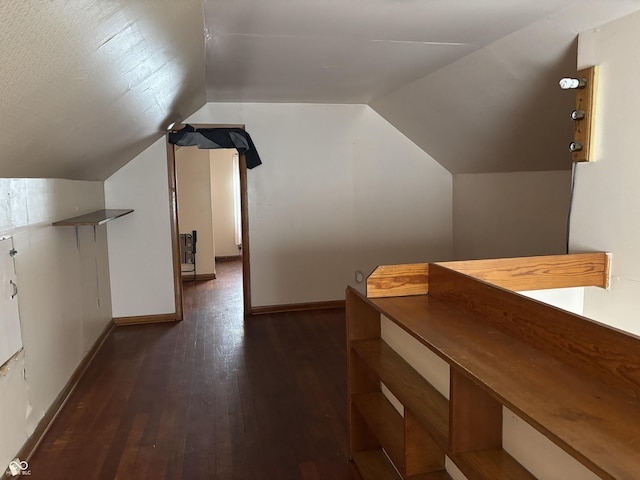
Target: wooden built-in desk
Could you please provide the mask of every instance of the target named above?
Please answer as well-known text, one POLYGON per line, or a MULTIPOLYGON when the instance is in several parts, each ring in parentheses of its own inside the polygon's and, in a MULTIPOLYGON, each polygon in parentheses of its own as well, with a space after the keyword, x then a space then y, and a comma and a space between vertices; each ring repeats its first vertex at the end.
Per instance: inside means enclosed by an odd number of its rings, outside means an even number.
POLYGON ((502 448, 502 408, 509 409, 594 473, 604 479, 636 479, 640 473, 640 339, 573 314, 519 295, 508 288, 523 290, 577 286, 608 286, 608 256, 604 254, 583 254, 520 259, 381 267, 368 279, 368 298, 351 288, 347 289, 347 326, 350 454, 364 478, 448 479, 444 467, 446 455, 469 480, 501 478, 531 480, 536 478, 502 448), (432 386, 383 340, 381 335, 381 315, 390 320, 449 365, 450 385, 449 400, 432 386), (399 414, 382 392, 382 383, 404 407, 404 415, 399 414), (484 281, 490 276, 495 284, 484 281))

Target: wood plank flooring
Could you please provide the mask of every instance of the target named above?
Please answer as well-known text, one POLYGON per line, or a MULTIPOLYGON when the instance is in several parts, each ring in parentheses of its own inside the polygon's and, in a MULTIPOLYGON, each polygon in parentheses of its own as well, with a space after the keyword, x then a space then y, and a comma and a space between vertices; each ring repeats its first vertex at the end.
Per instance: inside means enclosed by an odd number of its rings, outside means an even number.
POLYGON ((244 319, 242 313, 242 294, 240 262, 220 262, 216 281, 185 283, 185 319, 182 323, 116 327, 29 462, 32 480, 107 479, 231 479, 334 480, 358 478, 347 458, 346 405, 345 315, 342 310, 267 315, 244 319))

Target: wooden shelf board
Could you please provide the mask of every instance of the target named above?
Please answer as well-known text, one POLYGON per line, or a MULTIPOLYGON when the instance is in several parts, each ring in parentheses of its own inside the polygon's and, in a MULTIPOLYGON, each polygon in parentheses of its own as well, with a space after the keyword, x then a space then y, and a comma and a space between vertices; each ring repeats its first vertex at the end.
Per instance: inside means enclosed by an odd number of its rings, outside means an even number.
MULTIPOLYGON (((589 253, 463 261, 441 262, 436 264, 474 277, 515 291, 587 286, 596 286, 607 289, 609 285, 610 255, 602 252, 589 253)), ((367 297, 374 298, 416 295, 426 295, 429 291, 430 264, 424 263, 385 265, 377 267, 367 279, 367 297)))
POLYGON ((537 479, 523 467, 512 457, 505 451, 501 449, 494 450, 478 451, 449 455, 453 461, 469 480, 482 479, 534 480, 537 479))
POLYGON ((607 288, 608 282, 610 255, 606 253, 590 253, 494 259, 446 262, 441 262, 436 264, 504 288, 515 291, 564 288, 586 286, 596 286, 602 288, 607 288))
POLYGON ((389 265, 377 267, 367 279, 366 285, 367 297, 371 298, 395 296, 420 295, 428 293, 428 272, 429 264, 424 263, 420 264, 389 265))
MULTIPOLYGON (((388 458, 382 450, 374 450, 359 452, 353 455, 353 459, 363 480, 392 480, 396 479, 401 480, 402 478, 398 472, 394 468, 388 458)), ((407 480, 453 480, 445 470, 434 472, 407 477, 407 480)))
POLYGON ((378 450, 364 451, 353 454, 353 459, 361 476, 365 480, 389 480, 396 479, 401 480, 400 476, 382 450, 378 450))
POLYGON ((413 476, 408 477, 407 480, 452 480, 452 477, 444 470, 434 472, 413 476))
POLYGON ((352 395, 352 401, 373 432, 376 437, 395 465, 401 470, 403 469, 404 459, 404 438, 403 418, 395 409, 381 392, 352 395))
POLYGON ((134 211, 133 209, 107 209, 105 210, 101 210, 87 214, 55 222, 51 225, 56 226, 93 226, 102 225, 110 221, 128 214, 134 211))
MULTIPOLYGON (((372 299, 371 304, 381 313, 393 321, 461 373, 467 376, 590 469, 604 478, 634 478, 640 470, 640 458, 636 442, 640 435, 640 402, 567 366, 549 355, 505 334, 468 312, 427 295, 419 296, 372 299)), ((372 350, 371 356, 387 376, 397 375, 395 369, 386 367, 387 362, 375 357, 373 346, 363 351, 372 350)))
POLYGON ((449 405, 447 399, 442 395, 381 339, 355 341, 351 343, 352 347, 368 366, 378 374, 382 382, 386 385, 402 404, 411 409, 432 434, 434 438, 444 449, 448 445, 449 429, 449 405))
POLYGON ((640 400, 640 338, 564 310, 554 307, 438 265, 431 265, 430 272, 432 283, 429 296, 474 315, 475 319, 488 324, 514 338, 550 355, 587 376, 603 382, 640 400))

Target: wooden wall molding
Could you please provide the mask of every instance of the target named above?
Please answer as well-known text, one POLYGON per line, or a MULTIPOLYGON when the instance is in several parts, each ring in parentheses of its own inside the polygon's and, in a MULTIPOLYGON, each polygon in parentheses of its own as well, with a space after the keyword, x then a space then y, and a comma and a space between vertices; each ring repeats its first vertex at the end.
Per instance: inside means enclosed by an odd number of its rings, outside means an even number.
POLYGON ((180 321, 175 313, 169 314, 147 315, 139 316, 121 317, 117 317, 113 318, 113 323, 118 326, 130 325, 134 325, 156 323, 162 323, 180 321))
POLYGON ((345 308, 345 300, 338 300, 334 301, 315 302, 305 303, 288 304, 253 307, 251 311, 251 315, 258 315, 280 313, 288 312, 305 311, 341 308, 345 308))
POLYGON ((182 280, 183 282, 194 281, 206 281, 215 280, 216 278, 216 274, 212 273, 208 274, 196 274, 195 276, 192 274, 183 274, 182 276, 182 280))
POLYGON ((233 256, 215 256, 215 261, 218 262, 236 261, 242 259, 242 255, 235 255, 233 256))

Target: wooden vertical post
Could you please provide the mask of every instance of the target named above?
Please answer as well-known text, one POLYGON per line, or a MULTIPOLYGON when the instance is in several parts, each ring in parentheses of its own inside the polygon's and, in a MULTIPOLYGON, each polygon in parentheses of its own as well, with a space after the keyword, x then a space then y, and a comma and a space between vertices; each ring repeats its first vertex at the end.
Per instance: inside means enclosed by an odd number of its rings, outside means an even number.
POLYGON ((476 384, 462 374, 451 368, 450 397, 450 451, 455 454, 464 452, 497 449, 502 448, 502 405, 485 391, 476 384))
POLYGON ((597 65, 578 71, 578 78, 585 78, 587 83, 585 87, 576 90, 576 110, 585 112, 584 118, 574 121, 574 142, 579 142, 583 144, 583 149, 572 152, 572 162, 589 162, 595 160, 594 135, 596 111, 596 96, 598 76, 598 70, 597 65))

